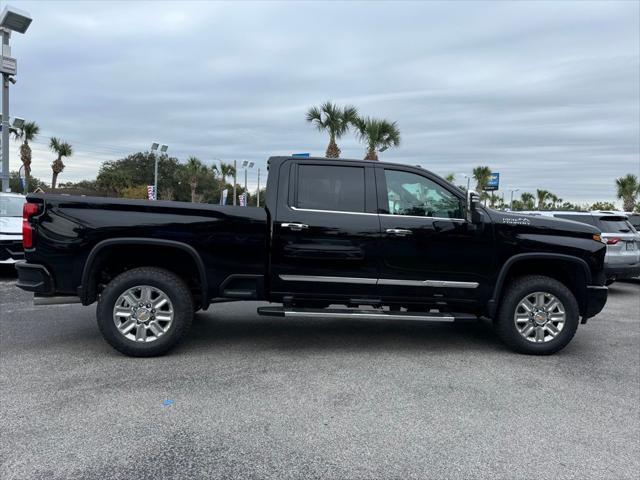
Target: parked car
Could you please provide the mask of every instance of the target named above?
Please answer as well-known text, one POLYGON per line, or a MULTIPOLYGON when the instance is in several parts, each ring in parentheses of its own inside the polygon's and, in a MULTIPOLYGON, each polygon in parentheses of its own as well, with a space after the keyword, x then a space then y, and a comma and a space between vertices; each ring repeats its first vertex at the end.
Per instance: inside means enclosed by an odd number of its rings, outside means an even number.
POLYGON ((538 212, 527 212, 534 215, 541 215, 575 221, 595 226, 601 231, 603 241, 607 243, 607 250, 605 258, 605 272, 608 285, 619 279, 631 278, 640 276, 640 235, 629 220, 627 215, 621 212, 601 211, 586 212, 568 211, 540 211, 538 212))
POLYGON ((0 264, 12 264, 24 258, 22 242, 22 220, 23 206, 25 203, 25 196, 13 193, 0 193, 0 264))
POLYGON ((272 157, 269 162, 265 209, 190 203, 30 194, 24 212, 24 241, 26 261, 17 264, 19 288, 36 293, 36 304, 80 302, 87 306, 97 301, 97 322, 102 335, 116 350, 135 357, 163 354, 179 341, 189 327, 195 309, 205 309, 217 301, 264 300, 283 304, 257 308, 260 315, 426 321, 452 321, 487 317, 493 320, 498 336, 515 351, 533 354, 551 354, 565 347, 573 337, 579 324, 601 312, 607 297, 604 270, 605 246, 596 227, 569 221, 500 212, 483 207, 475 194, 468 195, 440 177, 421 168, 388 163, 339 159, 272 157))

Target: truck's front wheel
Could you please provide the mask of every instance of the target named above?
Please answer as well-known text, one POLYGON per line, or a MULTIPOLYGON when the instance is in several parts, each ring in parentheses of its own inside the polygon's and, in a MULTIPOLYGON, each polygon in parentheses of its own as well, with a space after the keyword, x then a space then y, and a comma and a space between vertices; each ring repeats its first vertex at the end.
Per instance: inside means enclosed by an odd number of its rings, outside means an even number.
POLYGON ((563 284, 557 280, 546 276, 532 275, 515 279, 505 292, 495 323, 496 332, 507 345, 520 353, 543 355, 555 353, 565 347, 572 339, 577 329, 579 321, 579 311, 577 302, 571 291, 563 284))
POLYGON ((193 315, 193 303, 191 293, 181 278, 167 270, 150 267, 142 267, 125 272, 113 279, 102 292, 97 309, 97 320, 100 331, 107 342, 117 350, 127 355, 142 357, 155 356, 164 354, 178 342, 190 327, 193 315))

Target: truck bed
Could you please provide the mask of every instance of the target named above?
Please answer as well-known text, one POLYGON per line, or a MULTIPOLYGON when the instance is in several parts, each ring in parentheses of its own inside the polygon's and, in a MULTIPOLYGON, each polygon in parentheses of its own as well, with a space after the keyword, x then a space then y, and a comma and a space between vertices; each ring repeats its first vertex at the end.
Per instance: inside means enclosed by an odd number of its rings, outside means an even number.
POLYGON ((87 259, 94 248, 101 242, 131 239, 148 239, 153 246, 159 241, 179 242, 193 248, 201 258, 205 269, 210 298, 215 297, 220 284, 231 275, 264 275, 267 261, 267 215, 265 209, 254 207, 224 206, 167 201, 130 200, 112 198, 40 194, 28 195, 28 201, 39 203, 43 206, 35 221, 36 239, 35 248, 25 253, 28 262, 41 264, 57 275, 54 279, 56 293, 61 294, 77 295, 87 259))

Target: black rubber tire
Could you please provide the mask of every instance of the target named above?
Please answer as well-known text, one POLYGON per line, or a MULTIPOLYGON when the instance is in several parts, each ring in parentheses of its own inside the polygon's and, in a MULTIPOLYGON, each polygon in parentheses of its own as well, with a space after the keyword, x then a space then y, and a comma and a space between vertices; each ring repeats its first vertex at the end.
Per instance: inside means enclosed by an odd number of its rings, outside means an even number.
POLYGON ((504 292, 497 317, 494 323, 495 330, 500 339, 513 350, 520 353, 536 355, 547 355, 555 353, 564 348, 572 339, 577 329, 579 322, 579 309, 578 304, 572 292, 562 283, 555 279, 539 275, 533 275, 520 277, 514 280, 504 292), (550 292, 564 304, 566 317, 564 327, 557 337, 547 342, 541 343, 533 343, 523 338, 514 324, 513 317, 518 304, 526 295, 538 291, 550 292))
POLYGON ((152 267, 142 267, 130 270, 117 276, 106 286, 99 299, 97 309, 97 320, 98 326, 104 338, 113 348, 126 355, 136 357, 147 357, 163 355, 176 345, 190 328, 194 310, 192 297, 191 293, 182 279, 170 271, 152 267), (120 295, 128 289, 138 285, 149 285, 164 291, 170 299, 174 309, 174 318, 170 328, 167 332, 155 341, 147 343, 136 342, 128 339, 119 332, 113 320, 113 311, 115 303, 120 295))

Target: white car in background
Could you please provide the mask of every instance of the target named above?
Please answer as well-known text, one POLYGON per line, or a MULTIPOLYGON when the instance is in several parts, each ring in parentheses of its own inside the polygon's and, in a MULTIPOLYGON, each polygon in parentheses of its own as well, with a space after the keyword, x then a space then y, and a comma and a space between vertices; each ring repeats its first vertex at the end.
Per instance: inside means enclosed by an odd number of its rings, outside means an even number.
POLYGON ((0 264, 12 264, 24 258, 22 242, 22 211, 25 200, 25 196, 15 193, 0 193, 0 264))

